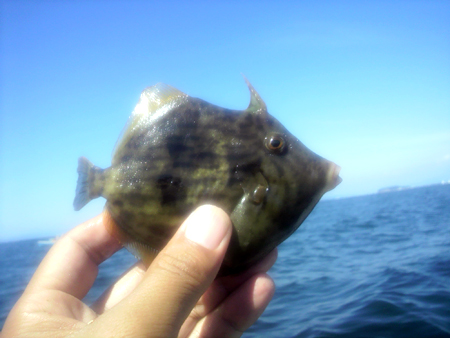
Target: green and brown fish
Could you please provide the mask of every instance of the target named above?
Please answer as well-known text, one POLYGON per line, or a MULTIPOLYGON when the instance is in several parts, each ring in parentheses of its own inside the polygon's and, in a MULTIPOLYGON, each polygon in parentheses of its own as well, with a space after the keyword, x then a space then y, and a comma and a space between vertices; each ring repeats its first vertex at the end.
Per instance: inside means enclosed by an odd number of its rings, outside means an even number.
POLYGON ((197 98, 191 97, 168 85, 158 84, 144 90, 124 132, 115 149, 111 166, 106 169, 96 167, 83 157, 79 159, 78 171, 79 175, 74 203, 75 210, 79 210, 92 199, 102 196, 107 199, 105 212, 111 219, 110 226, 124 244, 145 258, 151 251, 162 249, 187 216, 199 205, 212 204, 222 208, 229 214, 234 227, 231 241, 220 274, 239 272, 260 260, 295 231, 309 214, 324 193, 332 189, 340 183, 339 167, 309 150, 268 112, 265 103, 247 80, 251 95, 250 106, 244 111, 231 110, 219 107, 197 98))

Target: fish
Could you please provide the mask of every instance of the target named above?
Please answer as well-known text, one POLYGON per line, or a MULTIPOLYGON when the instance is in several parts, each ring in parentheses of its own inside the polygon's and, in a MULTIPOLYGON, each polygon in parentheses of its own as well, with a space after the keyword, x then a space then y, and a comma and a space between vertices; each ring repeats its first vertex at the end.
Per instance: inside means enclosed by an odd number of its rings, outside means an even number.
POLYGON ((250 104, 246 110, 226 109, 188 95, 168 85, 159 83, 144 90, 114 149, 110 168, 99 168, 83 157, 79 157, 77 186, 73 207, 78 211, 91 200, 101 196, 106 199, 104 214, 109 231, 148 265, 156 254, 165 246, 188 215, 200 205, 211 204, 220 207, 229 215, 233 225, 232 236, 219 275, 228 275, 238 273, 257 263, 293 233, 308 216, 324 193, 333 189, 343 180, 339 177, 340 167, 311 151, 268 112, 266 104, 248 80, 244 77, 250 92, 250 104))

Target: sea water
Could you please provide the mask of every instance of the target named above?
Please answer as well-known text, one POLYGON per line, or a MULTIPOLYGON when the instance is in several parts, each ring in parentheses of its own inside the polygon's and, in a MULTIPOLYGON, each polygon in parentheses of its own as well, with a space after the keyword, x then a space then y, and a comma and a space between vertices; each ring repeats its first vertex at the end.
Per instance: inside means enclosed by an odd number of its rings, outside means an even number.
MULTIPOLYGON (((279 247, 279 258, 269 273, 274 280, 277 288, 273 299, 262 316, 242 337, 266 337, 450 337, 450 185, 436 185, 406 190, 320 202, 300 228, 279 247)), ((0 244, 0 328, 14 303, 19 297, 40 261, 48 250, 47 246, 40 246, 35 240, 0 244)), ((136 260, 128 252, 122 250, 101 265, 98 278, 85 300, 89 303, 96 299, 108 285, 136 260)))

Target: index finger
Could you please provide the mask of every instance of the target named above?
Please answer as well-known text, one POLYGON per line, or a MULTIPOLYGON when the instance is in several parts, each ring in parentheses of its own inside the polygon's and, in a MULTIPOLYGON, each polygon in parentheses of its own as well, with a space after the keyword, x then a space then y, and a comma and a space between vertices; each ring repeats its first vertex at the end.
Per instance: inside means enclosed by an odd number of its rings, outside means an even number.
POLYGON ((79 299, 83 298, 91 288, 98 274, 98 265, 108 258, 122 247, 118 240, 113 237, 107 230, 103 222, 103 213, 98 216, 74 228, 56 242, 42 261, 31 280, 26 291, 38 289, 43 290, 57 290, 71 295, 79 299))

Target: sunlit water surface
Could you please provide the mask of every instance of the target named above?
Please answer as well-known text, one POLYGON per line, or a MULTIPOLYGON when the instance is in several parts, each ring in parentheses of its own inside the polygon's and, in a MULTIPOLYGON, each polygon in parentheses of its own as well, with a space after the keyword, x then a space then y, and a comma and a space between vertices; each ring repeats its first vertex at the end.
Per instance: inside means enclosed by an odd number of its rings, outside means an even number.
MULTIPOLYGON (((277 288, 274 298, 261 318, 243 336, 247 338, 257 337, 450 337, 450 185, 438 185, 401 191, 320 202, 298 231, 279 247, 279 259, 270 272, 275 281, 277 288)), ((49 247, 37 245, 37 240, 0 244, 0 327, 49 247)), ((93 288, 86 298, 86 302, 93 302, 113 280, 136 260, 129 253, 123 250, 101 265, 100 273, 93 288)))

